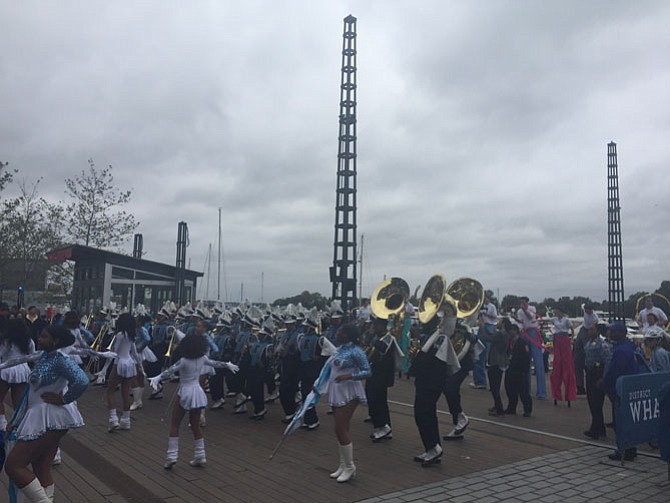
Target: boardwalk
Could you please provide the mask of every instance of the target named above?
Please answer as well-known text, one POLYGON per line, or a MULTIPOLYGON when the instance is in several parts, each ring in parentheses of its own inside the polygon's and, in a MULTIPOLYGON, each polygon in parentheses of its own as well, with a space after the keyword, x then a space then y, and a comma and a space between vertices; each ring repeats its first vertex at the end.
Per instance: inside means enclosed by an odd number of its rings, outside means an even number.
MULTIPOLYGON (((581 397, 569 409, 564 403, 554 407, 552 400, 536 402, 534 417, 489 418, 485 413, 491 401, 488 391, 463 387, 463 406, 473 420, 464 440, 445 444, 445 454, 442 464, 424 470, 411 459, 422 450, 412 413, 413 384, 403 379, 390 392, 394 438, 381 444, 372 444, 368 437, 372 428, 363 422, 367 409, 359 406, 353 422, 354 451, 359 474, 351 484, 338 484, 327 477, 337 464, 336 440, 332 431, 332 418, 326 414, 324 405, 319 405, 321 427, 314 431, 298 431, 285 444, 272 461, 268 459, 283 430, 280 403, 270 405, 265 421, 250 421, 246 415, 232 415, 230 403, 217 411, 208 411, 205 432, 208 465, 204 468, 192 468, 187 464, 193 453, 192 437, 184 422, 182 427, 179 463, 169 472, 162 468, 167 440, 167 409, 175 384, 167 384, 164 400, 145 401, 143 409, 132 414, 132 430, 107 433, 106 388, 91 387, 78 403, 87 424, 85 428, 69 433, 63 443, 63 464, 55 468, 57 501, 62 502, 264 502, 336 502, 365 500, 399 493, 408 495, 418 487, 438 487, 448 481, 506 467, 512 464, 563 453, 569 460, 575 450, 587 445, 581 432, 589 425, 587 401, 581 397)), ((606 459, 606 444, 601 447, 590 447, 588 452, 595 464, 606 459)), ((449 416, 442 412, 440 416, 442 433, 447 433, 449 416)), ((7 480, 4 473, 0 480, 4 492, 7 480)), ((439 408, 446 409, 446 402, 442 400, 439 408)), ((446 497, 426 501, 446 501, 446 497)))

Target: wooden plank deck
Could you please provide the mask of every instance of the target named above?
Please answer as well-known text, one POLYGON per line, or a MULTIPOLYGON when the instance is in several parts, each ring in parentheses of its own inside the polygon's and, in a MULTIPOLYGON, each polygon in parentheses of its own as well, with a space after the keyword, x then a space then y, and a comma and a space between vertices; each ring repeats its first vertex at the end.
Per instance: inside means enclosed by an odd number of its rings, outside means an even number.
MULTIPOLYGON (((168 406, 176 384, 166 384, 163 401, 144 401, 144 408, 132 413, 132 430, 107 433, 106 388, 92 386, 77 403, 87 424, 83 429, 71 431, 63 441, 63 464, 55 468, 57 502, 172 502, 221 501, 247 503, 272 500, 278 503, 355 501, 575 447, 575 442, 500 426, 506 424, 585 440, 582 433, 590 424, 586 399, 580 396, 570 409, 564 403, 554 407, 552 400, 535 401, 534 417, 490 418, 486 412, 492 401, 488 391, 470 389, 465 382, 462 390, 464 411, 473 418, 464 440, 444 443, 445 453, 442 464, 426 469, 413 462, 412 457, 423 450, 414 424, 412 406, 414 391, 412 382, 402 379, 390 391, 394 439, 373 445, 369 438, 371 426, 362 422, 368 413, 366 407, 358 407, 353 420, 352 431, 358 475, 351 484, 338 484, 327 477, 337 464, 337 448, 331 419, 323 403, 318 406, 321 427, 314 431, 299 430, 284 445, 272 462, 268 459, 285 426, 279 421, 283 415, 279 401, 269 406, 269 411, 263 422, 250 421, 247 415, 232 415, 230 402, 219 411, 208 411, 205 438, 208 462, 205 468, 192 468, 187 464, 193 453, 193 439, 185 420, 182 426, 179 462, 169 471, 162 468, 168 436, 168 406)), ((450 416, 443 413, 440 417, 441 433, 446 434, 450 428, 450 416)), ((0 494, 6 494, 7 476, 0 476, 0 494)), ((446 411, 446 401, 440 400, 439 408, 446 411)), ((613 443, 613 433, 607 441, 613 443)))

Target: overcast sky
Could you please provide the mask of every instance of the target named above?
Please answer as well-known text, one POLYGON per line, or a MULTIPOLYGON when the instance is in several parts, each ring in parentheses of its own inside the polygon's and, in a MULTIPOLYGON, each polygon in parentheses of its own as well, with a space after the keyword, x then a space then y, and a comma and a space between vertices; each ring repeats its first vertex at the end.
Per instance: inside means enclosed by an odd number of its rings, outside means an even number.
POLYGON ((64 197, 64 178, 78 175, 92 157, 100 167, 111 163, 117 186, 134 191, 130 209, 139 221, 147 259, 174 264, 178 221, 187 221, 191 235, 186 260, 192 270, 206 271, 207 245, 213 244, 209 297, 217 298, 218 207, 222 209, 223 262, 221 300, 271 301, 307 290, 331 296, 328 269, 333 260, 338 124, 343 18, 352 13, 358 20, 358 229, 364 297, 386 276, 401 276, 414 288, 439 271, 450 280, 470 275, 498 294, 528 295, 533 300, 579 294, 598 300, 607 298, 607 142, 618 143, 625 294, 655 289, 670 276, 670 180, 670 1, 653 1, 283 1, 158 1, 148 2, 1 2, 0 157, 29 179, 43 176, 41 194, 54 201, 64 197))

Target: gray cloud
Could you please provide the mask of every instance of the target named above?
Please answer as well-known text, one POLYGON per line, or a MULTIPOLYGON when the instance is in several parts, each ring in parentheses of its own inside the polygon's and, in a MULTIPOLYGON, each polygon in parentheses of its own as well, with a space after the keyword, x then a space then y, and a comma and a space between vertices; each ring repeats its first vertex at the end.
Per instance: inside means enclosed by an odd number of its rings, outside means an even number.
POLYGON ((669 6, 664 2, 491 2, 471 4, 384 2, 223 2, 212 3, 146 2, 139 4, 2 4, 4 51, 0 59, 0 91, 6 98, 0 125, 0 155, 27 176, 45 176, 41 188, 50 199, 64 198, 64 178, 81 172, 90 156, 100 165, 112 164, 118 186, 135 190, 131 209, 140 223, 148 259, 174 263, 177 221, 188 221, 191 239, 188 255, 193 269, 205 269, 209 242, 214 248, 209 297, 216 294, 218 208, 222 208, 225 290, 230 301, 243 295, 268 301, 307 289, 330 295, 328 268, 332 262, 342 18, 351 12, 358 18, 358 231, 364 236, 362 281, 365 296, 386 275, 401 275, 414 287, 440 271, 450 279, 469 274, 501 294, 526 294, 535 298, 587 295, 599 301, 607 296, 606 143, 617 140, 619 152, 625 283, 628 293, 655 288, 667 275, 670 241, 665 229, 670 211, 667 176, 670 121, 669 6))

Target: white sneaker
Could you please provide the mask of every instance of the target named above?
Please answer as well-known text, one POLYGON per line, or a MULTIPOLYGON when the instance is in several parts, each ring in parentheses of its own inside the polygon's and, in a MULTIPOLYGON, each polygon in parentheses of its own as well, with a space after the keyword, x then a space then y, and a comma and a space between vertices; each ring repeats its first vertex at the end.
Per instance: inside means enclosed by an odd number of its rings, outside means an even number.
POLYGON ((249 401, 249 398, 243 394, 240 394, 237 399, 235 403, 235 407, 237 408, 243 405, 249 401))
POLYGON ((372 439, 373 443, 378 443, 385 439, 392 439, 392 428, 387 424, 382 427, 378 429, 373 433, 373 437, 372 439))
POLYGON ((130 407, 130 410, 133 411, 140 409, 143 407, 143 404, 141 400, 137 402, 133 402, 130 407))
POLYGON ((222 408, 225 403, 225 399, 221 398, 212 403, 212 404, 210 407, 211 410, 216 410, 222 408))
POLYGON ((57 450, 53 460, 52 463, 53 466, 60 465, 62 462, 62 460, 60 448, 57 450))
POLYGON ((111 419, 113 420, 109 420, 108 427, 108 432, 110 432, 110 433, 120 428, 119 420, 117 419, 111 419))
POLYGON ((118 429, 123 430, 129 430, 131 429, 131 425, 130 418, 126 419, 124 419, 122 418, 119 423, 118 425, 118 429))
POLYGON ((164 464, 164 469, 168 469, 167 470, 171 469, 173 465, 177 463, 177 459, 175 459, 167 458, 164 464))
POLYGON ((205 465, 206 463, 206 459, 203 455, 203 457, 195 457, 189 462, 190 466, 195 467, 201 467, 205 465))

